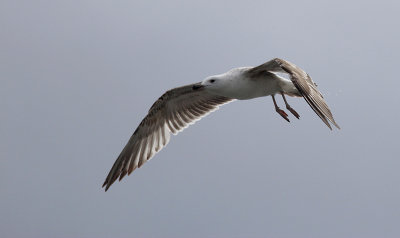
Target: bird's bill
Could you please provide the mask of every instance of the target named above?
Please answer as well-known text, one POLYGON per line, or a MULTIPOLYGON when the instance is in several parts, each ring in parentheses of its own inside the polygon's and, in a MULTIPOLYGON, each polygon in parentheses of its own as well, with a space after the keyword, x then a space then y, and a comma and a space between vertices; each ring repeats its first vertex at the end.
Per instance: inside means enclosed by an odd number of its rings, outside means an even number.
POLYGON ((199 83, 200 84, 197 84, 193 85, 192 89, 194 90, 198 90, 205 87, 203 86, 205 85, 203 85, 199 83))

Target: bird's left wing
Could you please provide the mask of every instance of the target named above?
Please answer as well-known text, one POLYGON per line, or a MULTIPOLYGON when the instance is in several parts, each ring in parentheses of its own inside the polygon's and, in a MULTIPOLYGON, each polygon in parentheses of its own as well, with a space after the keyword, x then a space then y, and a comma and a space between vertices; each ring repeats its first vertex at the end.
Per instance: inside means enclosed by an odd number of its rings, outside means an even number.
POLYGON ((170 133, 176 134, 203 117, 215 110, 221 105, 232 101, 233 99, 208 93, 204 88, 199 87, 199 83, 172 89, 163 94, 151 107, 147 115, 142 121, 133 134, 113 165, 103 185, 106 191, 117 179, 121 180, 126 174, 129 174, 149 160, 169 142, 170 137, 170 133))
POLYGON ((329 124, 328 120, 339 129, 340 129, 339 125, 335 121, 332 114, 321 93, 317 88, 317 86, 306 72, 294 64, 282 59, 276 58, 263 64, 248 70, 249 77, 254 77, 262 74, 266 72, 272 72, 285 73, 290 75, 290 79, 306 101, 314 111, 329 128, 332 129, 331 125, 329 124))

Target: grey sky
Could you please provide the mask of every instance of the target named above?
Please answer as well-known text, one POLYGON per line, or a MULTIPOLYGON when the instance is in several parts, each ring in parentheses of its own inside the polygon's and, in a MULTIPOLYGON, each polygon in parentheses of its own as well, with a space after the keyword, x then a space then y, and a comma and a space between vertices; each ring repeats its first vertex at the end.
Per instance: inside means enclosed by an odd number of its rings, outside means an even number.
POLYGON ((0 230, 3 237, 326 237, 399 237, 400 205, 398 148, 400 87, 398 76, 400 41, 398 1, 259 1, 245 2, 203 1, 195 3, 184 1, 17 1, 1 0, 0 6, 0 230), (301 116, 301 120, 284 121, 275 111, 270 97, 232 103, 200 121, 172 139, 169 145, 141 168, 105 193, 101 186, 113 162, 151 105, 164 91, 177 86, 199 81, 207 76, 224 72, 235 67, 257 65, 275 57, 280 57, 295 63, 307 71, 317 83, 342 130, 329 131, 303 99, 290 98, 290 103, 301 116))

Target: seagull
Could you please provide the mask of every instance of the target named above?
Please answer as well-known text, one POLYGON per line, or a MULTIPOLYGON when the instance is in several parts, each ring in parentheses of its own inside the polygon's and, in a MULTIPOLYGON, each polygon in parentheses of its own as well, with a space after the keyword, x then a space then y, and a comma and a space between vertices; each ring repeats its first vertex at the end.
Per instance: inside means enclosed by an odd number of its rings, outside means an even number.
POLYGON ((322 95, 318 90, 316 85, 308 74, 297 66, 283 59, 276 58, 255 67, 245 67, 235 68, 225 73, 208 77, 201 82, 175 88, 164 93, 150 108, 147 115, 141 122, 116 160, 104 182, 105 192, 117 179, 121 180, 126 174, 130 175, 136 168, 140 168, 145 162, 149 160, 169 142, 171 133, 175 135, 187 127, 214 111, 220 106, 236 100, 244 100, 267 96, 271 96, 277 113, 289 122, 288 114, 277 105, 275 95, 281 94, 287 110, 299 119, 299 114, 288 104, 285 95, 296 97, 303 97, 328 128, 332 130, 331 124, 340 129, 322 95), (287 74, 290 80, 278 75, 282 73, 287 74))

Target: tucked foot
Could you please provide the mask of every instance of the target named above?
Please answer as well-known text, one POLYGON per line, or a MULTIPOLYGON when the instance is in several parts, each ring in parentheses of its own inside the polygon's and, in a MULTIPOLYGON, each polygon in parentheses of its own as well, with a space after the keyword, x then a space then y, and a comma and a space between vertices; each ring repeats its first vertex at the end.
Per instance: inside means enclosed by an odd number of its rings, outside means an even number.
POLYGON ((286 108, 298 119, 300 118, 300 115, 292 108, 288 105, 286 108))
POLYGON ((282 116, 286 121, 290 122, 290 120, 288 118, 288 114, 284 111, 279 108, 276 108, 276 112, 282 116))

